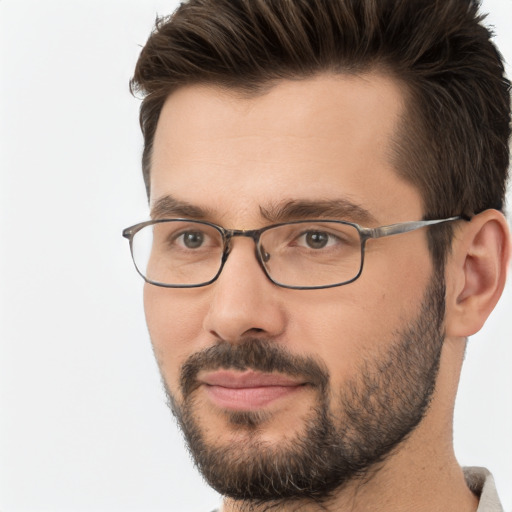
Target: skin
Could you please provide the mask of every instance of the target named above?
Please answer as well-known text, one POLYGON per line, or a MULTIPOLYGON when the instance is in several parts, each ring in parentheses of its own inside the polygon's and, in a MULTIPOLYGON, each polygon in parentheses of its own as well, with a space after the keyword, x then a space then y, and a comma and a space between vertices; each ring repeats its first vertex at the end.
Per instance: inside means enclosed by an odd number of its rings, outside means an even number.
MULTIPOLYGON (((366 209, 370 215, 362 224, 370 227, 423 218, 421 192, 397 176, 392 164, 391 143, 404 108, 403 91, 395 80, 378 74, 354 76, 321 76, 301 81, 282 81, 263 95, 249 98, 208 85, 187 86, 174 92, 165 103, 156 131, 151 176, 151 208, 167 195, 202 209, 205 219, 228 228, 255 229, 269 224, 260 211, 290 200, 347 200, 366 209)), ((346 286, 321 290, 299 291, 277 287, 267 279, 255 259, 252 239, 237 238, 220 278, 212 285, 194 289, 167 289, 146 284, 144 294, 147 321, 157 360, 169 391, 180 401, 179 379, 181 366, 189 356, 214 344, 219 339, 235 344, 260 336, 304 357, 310 355, 323 362, 330 374, 332 390, 343 389, 344 383, 354 378, 363 357, 376 355, 393 341, 393 334, 415 317, 433 271, 424 229, 368 243, 364 272, 358 280, 346 286)), ((477 499, 467 488, 452 449, 452 413, 466 337, 479 329, 500 295, 510 246, 505 222, 497 211, 456 228, 456 241, 446 268, 447 303, 446 336, 436 388, 430 408, 420 425, 369 481, 349 483, 325 507, 329 510, 476 511, 477 499)), ((264 405, 267 420, 257 434, 263 442, 276 445, 298 433, 313 402, 314 394, 306 387, 264 405)), ((207 442, 222 446, 247 439, 253 434, 230 423, 224 411, 213 402, 203 386, 196 390, 196 413, 207 442)), ((225 499, 223 511, 237 511, 235 502, 225 499)), ((163 217, 184 216, 177 212, 153 212, 163 217)), ((278 510, 298 510, 297 502, 288 509, 284 504, 278 510)), ((333 413, 340 413, 332 402, 333 413)))

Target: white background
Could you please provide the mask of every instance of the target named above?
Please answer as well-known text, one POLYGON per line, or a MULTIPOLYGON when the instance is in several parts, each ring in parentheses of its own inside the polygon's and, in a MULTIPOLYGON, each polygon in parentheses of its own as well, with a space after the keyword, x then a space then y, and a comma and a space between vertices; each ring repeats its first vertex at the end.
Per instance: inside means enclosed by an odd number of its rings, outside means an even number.
MULTIPOLYGON (((139 52, 152 27, 156 12, 167 15, 177 6, 174 0, 0 0, 0 453, 0 509, 4 512, 37 511, 209 511, 218 503, 218 496, 207 488, 193 469, 165 402, 143 318, 141 294, 142 282, 132 267, 127 241, 121 238, 121 229, 148 216, 139 163, 142 142, 138 127, 138 102, 128 93, 128 82, 139 52)), ((506 511, 512 510, 512 288, 510 283, 503 299, 483 331, 471 340, 458 399, 455 428, 456 449, 461 464, 484 465, 493 470, 506 511)), ((497 32, 497 40, 508 61, 512 63, 512 0, 485 0, 484 5, 497 32)))

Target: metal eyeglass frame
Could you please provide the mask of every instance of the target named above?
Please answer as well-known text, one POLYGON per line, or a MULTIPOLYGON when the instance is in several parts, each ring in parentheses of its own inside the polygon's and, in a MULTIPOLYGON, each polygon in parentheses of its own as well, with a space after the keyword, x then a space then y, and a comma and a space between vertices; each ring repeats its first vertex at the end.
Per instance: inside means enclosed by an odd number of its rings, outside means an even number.
POLYGON ((183 218, 161 219, 147 221, 136 224, 123 230, 122 235, 130 241, 130 250, 136 270, 146 282, 157 286, 169 288, 194 288, 206 286, 217 280, 221 273, 231 250, 230 240, 234 237, 239 236, 252 238, 256 245, 255 256, 260 266, 269 280, 276 285, 283 288, 303 290, 331 288, 348 284, 358 279, 363 269, 366 242, 370 239, 375 239, 410 232, 428 226, 460 220, 470 220, 466 216, 459 215, 443 219, 416 221, 410 221, 372 228, 363 227, 349 221, 317 219, 286 222, 266 226, 260 229, 248 230, 227 229, 209 222, 183 218), (272 278, 265 266, 264 256, 260 242, 261 234, 271 229, 285 225, 293 225, 302 223, 336 223, 353 226, 359 232, 361 251, 361 260, 358 273, 349 280, 334 284, 314 286, 298 286, 282 284, 272 278), (223 241, 223 249, 220 267, 217 273, 211 280, 197 284, 186 285, 180 284, 168 284, 150 280, 139 271, 133 256, 133 239, 136 233, 147 226, 170 221, 179 221, 207 225, 215 229, 221 234, 223 241))

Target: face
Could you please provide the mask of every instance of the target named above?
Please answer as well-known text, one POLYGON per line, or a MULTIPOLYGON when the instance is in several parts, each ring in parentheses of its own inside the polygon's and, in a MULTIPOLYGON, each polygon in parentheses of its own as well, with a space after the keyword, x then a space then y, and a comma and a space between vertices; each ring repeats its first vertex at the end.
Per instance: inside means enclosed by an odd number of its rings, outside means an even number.
MULTIPOLYGON (((381 462, 422 420, 434 386, 442 341, 443 285, 433 274, 424 229, 415 232, 367 242, 364 270, 358 280, 346 286, 316 290, 294 290, 277 287, 267 279, 255 257, 253 239, 242 237, 232 239, 231 251, 219 279, 202 288, 176 289, 145 285, 145 310, 153 346, 171 401, 201 471, 219 492, 238 499, 320 498, 381 462)), ((389 78, 372 74, 360 76, 323 76, 301 81, 282 81, 265 94, 250 98, 209 86, 190 86, 174 92, 163 107, 155 139, 151 176, 151 214, 158 218, 186 217, 205 220, 233 229, 256 229, 276 222, 313 218, 344 219, 370 227, 423 218, 420 193, 397 176, 393 166, 393 139, 404 106, 400 86, 389 78)))

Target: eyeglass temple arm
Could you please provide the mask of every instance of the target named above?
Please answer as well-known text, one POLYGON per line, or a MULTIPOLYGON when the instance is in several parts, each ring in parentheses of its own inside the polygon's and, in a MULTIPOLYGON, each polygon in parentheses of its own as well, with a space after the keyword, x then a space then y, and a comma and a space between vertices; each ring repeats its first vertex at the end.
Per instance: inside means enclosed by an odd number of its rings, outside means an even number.
POLYGON ((468 220, 470 219, 462 216, 455 216, 449 218, 443 219, 420 221, 413 221, 393 224, 376 228, 362 228, 361 230, 365 238, 379 238, 408 232, 416 230, 426 226, 459 220, 468 220))

